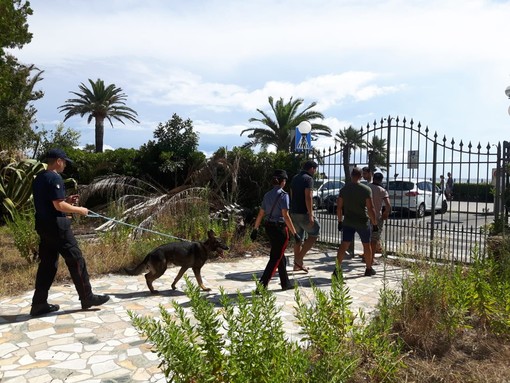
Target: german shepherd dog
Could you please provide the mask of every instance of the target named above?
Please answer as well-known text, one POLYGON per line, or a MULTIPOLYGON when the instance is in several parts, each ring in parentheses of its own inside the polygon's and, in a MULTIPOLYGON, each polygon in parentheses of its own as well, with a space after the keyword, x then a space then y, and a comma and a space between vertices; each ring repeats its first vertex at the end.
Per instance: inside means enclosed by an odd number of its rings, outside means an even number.
POLYGON ((205 291, 210 291, 211 289, 204 286, 201 275, 201 268, 214 252, 221 256, 223 250, 229 250, 229 247, 224 244, 220 238, 216 237, 214 231, 208 230, 208 240, 201 242, 173 242, 168 244, 162 245, 151 251, 139 265, 132 269, 124 269, 130 275, 137 275, 147 268, 149 272, 145 276, 148 288, 153 295, 159 293, 154 288, 152 283, 164 274, 169 263, 176 265, 181 267, 172 284, 172 289, 176 290, 176 284, 181 278, 188 268, 192 268, 197 281, 201 289, 205 291))

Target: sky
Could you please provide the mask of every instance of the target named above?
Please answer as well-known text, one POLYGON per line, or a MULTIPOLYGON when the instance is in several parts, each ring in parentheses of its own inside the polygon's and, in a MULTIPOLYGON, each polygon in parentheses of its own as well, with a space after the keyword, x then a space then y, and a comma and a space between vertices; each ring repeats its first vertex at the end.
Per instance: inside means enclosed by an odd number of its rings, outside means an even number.
MULTIPOLYGON (((358 128, 388 116, 412 118, 441 136, 484 144, 508 140, 510 128, 509 100, 504 91, 510 84, 510 0, 248 0, 30 0, 34 14, 28 18, 29 29, 33 34, 33 41, 21 49, 10 51, 23 63, 34 64, 44 72, 39 86, 45 93, 44 98, 35 102, 37 126, 53 130, 65 117, 58 109, 82 83, 99 78, 122 89, 127 96, 127 105, 138 113, 139 124, 114 122, 114 129, 106 122, 104 141, 106 148, 138 148, 153 138, 154 129, 177 113, 183 119, 190 118, 199 134, 199 150, 211 154, 220 147, 232 148, 248 141, 247 135, 240 136, 242 130, 260 125, 248 122, 251 117, 262 117, 256 110, 270 111, 268 98, 303 99, 304 106, 317 102, 315 109, 325 114, 322 122, 336 132, 351 125, 358 128)), ((82 145, 94 143, 94 124, 78 116, 67 120, 64 125, 80 131, 82 145)), ((334 145, 333 138, 324 138, 313 143, 317 149, 334 145)))

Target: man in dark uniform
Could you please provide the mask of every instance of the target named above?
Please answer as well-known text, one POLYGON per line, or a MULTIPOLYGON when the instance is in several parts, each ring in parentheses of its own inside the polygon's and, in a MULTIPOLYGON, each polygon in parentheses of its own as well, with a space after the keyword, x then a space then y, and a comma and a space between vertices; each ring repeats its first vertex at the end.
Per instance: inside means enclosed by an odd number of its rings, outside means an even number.
POLYGON ((77 196, 66 197, 63 179, 60 175, 64 170, 68 162, 72 162, 61 149, 52 149, 46 154, 47 164, 47 170, 39 173, 33 183, 33 193, 35 209, 35 228, 40 238, 39 251, 40 262, 38 268, 30 316, 37 316, 59 310, 59 305, 47 303, 48 293, 57 272, 59 252, 63 257, 70 273, 81 302, 82 309, 86 309, 103 304, 109 300, 109 295, 93 295, 85 262, 71 228, 71 219, 65 215, 75 213, 85 216, 89 213, 87 208, 72 205, 77 203, 77 196))
POLYGON ((294 245, 294 271, 303 271, 308 274, 308 268, 304 266, 303 261, 306 254, 311 248, 318 238, 320 231, 320 224, 314 216, 313 205, 313 189, 314 183, 313 176, 316 172, 318 167, 317 163, 313 161, 306 161, 304 164, 300 173, 293 177, 291 184, 290 195, 291 199, 290 212, 290 216, 299 236, 304 239, 305 231, 308 237, 301 243, 296 242, 294 245))

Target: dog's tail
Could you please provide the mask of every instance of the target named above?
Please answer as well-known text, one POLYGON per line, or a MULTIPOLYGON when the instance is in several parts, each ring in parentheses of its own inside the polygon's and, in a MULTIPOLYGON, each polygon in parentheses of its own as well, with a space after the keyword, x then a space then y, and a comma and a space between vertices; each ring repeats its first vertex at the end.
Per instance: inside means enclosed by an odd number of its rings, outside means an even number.
POLYGON ((134 268, 130 269, 128 268, 124 268, 124 271, 129 275, 138 275, 143 272, 145 268, 149 261, 149 255, 147 255, 143 261, 138 265, 134 268))

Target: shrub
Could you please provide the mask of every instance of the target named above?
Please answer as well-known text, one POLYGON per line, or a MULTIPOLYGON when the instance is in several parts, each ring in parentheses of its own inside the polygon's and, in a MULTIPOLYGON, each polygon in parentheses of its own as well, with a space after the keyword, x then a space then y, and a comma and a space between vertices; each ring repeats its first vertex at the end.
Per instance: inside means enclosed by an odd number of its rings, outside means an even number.
POLYGON ((10 219, 6 221, 7 226, 14 240, 14 243, 21 256, 30 262, 38 259, 38 252, 39 238, 35 229, 35 218, 34 213, 30 211, 24 214, 14 210, 10 219))
POLYGON ((303 329, 301 343, 289 341, 285 336, 275 296, 259 286, 249 299, 239 293, 235 300, 228 297, 222 289, 219 300, 220 308, 215 310, 215 304, 199 294, 200 290, 186 278, 186 294, 190 300, 192 318, 179 303, 173 302, 173 314, 160 306, 161 320, 137 315, 129 310, 129 315, 134 325, 154 346, 168 381, 177 382, 311 382, 346 382, 358 373, 379 382, 392 381, 401 364, 398 343, 391 340, 386 332, 376 331, 374 327, 367 327, 365 318, 361 313, 359 323, 355 324, 356 317, 349 308, 351 300, 341 278, 334 280, 329 295, 313 285, 315 299, 313 303, 302 301, 299 290, 295 289, 296 316, 303 329))
POLYGON ((162 360, 162 368, 169 381, 180 382, 203 382, 207 381, 239 383, 250 382, 305 382, 305 375, 307 364, 303 353, 295 342, 289 342, 285 339, 274 296, 262 290, 260 295, 253 294, 250 300, 239 294, 235 303, 221 290, 220 302, 223 310, 216 311, 213 303, 200 296, 200 291, 186 278, 186 294, 190 300, 194 320, 189 318, 180 304, 173 302, 174 315, 160 306, 161 321, 152 318, 139 316, 129 310, 133 324, 154 346, 158 355, 162 360))

